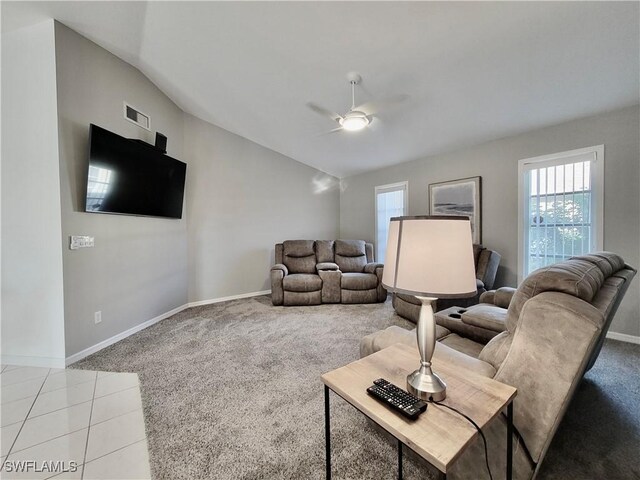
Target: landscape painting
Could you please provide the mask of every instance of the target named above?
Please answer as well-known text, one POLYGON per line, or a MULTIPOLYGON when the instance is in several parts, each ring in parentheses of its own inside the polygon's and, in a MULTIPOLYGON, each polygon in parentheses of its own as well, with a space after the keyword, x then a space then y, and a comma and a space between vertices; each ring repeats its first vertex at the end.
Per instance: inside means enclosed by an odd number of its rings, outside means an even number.
POLYGON ((430 215, 463 216, 470 217, 474 244, 481 244, 481 176, 462 179, 431 184, 429 186, 429 195, 430 215))

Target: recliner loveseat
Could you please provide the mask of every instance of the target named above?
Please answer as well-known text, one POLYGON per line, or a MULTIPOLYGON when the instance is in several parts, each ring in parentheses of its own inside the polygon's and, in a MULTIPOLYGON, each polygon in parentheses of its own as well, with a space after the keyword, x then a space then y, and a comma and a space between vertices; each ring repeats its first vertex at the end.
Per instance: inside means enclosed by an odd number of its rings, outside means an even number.
POLYGON ((272 304, 277 305, 317 305, 325 303, 368 303, 385 302, 388 293, 381 284, 383 265, 373 261, 373 245, 360 240, 288 240, 275 245, 275 264, 271 269, 272 304))
MULTIPOLYGON (((436 351, 461 368, 516 387, 518 391, 514 403, 514 479, 529 480, 535 476, 583 375, 595 362, 611 322, 636 272, 617 255, 609 252, 600 252, 581 256, 537 270, 528 276, 515 291, 489 292, 483 295, 484 304, 468 308, 491 308, 489 302, 499 303, 509 308, 492 307, 504 315, 506 330, 493 338, 484 346, 453 333, 438 324, 436 351)), ((360 355, 365 356, 396 343, 403 343, 417 348, 415 332, 393 326, 363 338, 360 344, 360 355)), ((493 471, 502 479, 505 466, 506 420, 500 416, 485 429, 489 450, 489 460, 493 471)), ((481 441, 476 440, 454 465, 449 478, 484 479, 489 475, 480 467, 484 462, 484 452, 481 441)))

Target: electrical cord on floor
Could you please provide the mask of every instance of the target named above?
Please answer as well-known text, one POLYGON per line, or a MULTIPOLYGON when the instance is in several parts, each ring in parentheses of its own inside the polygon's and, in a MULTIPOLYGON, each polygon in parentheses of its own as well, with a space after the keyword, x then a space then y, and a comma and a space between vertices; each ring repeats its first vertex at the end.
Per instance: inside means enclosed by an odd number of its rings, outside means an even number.
POLYGON ((488 458, 488 453, 487 442, 484 434, 480 428, 475 422, 472 418, 461 412, 455 408, 440 402, 430 399, 429 401, 437 405, 442 406, 451 410, 463 417, 471 423, 476 429, 480 435, 483 441, 484 445, 485 457, 486 465, 490 480, 493 480, 492 474, 490 468, 488 458))

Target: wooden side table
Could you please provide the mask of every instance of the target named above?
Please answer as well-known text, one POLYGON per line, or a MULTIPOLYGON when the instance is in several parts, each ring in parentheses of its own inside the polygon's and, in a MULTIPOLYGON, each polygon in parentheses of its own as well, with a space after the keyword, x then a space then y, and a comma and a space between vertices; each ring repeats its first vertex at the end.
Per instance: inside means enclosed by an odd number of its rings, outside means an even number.
MULTIPOLYGON (((366 389, 378 378, 384 378, 404 389, 407 374, 414 370, 420 361, 417 349, 401 344, 397 344, 366 357, 320 376, 324 384, 325 418, 326 478, 331 479, 331 457, 329 391, 330 389, 396 438, 398 442, 398 478, 402 480, 402 446, 406 445, 434 466, 445 475, 478 433, 468 420, 447 408, 431 403, 423 414, 415 421, 409 420, 389 408, 367 394, 366 389)), ((518 392, 515 388, 492 379, 484 377, 452 364, 438 355, 437 348, 433 359, 434 369, 447 382, 447 398, 442 402, 470 416, 481 429, 507 408, 507 479, 512 480, 513 400, 518 392)))

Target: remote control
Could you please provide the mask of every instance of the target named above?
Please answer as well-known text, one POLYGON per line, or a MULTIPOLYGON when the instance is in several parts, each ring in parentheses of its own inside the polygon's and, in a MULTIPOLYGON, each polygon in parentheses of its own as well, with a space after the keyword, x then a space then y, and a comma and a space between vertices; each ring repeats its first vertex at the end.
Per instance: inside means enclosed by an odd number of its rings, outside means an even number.
POLYGON ((416 419, 428 407, 426 402, 400 388, 384 379, 381 378, 374 381, 372 386, 367 389, 367 393, 371 395, 383 403, 410 419, 416 419))

